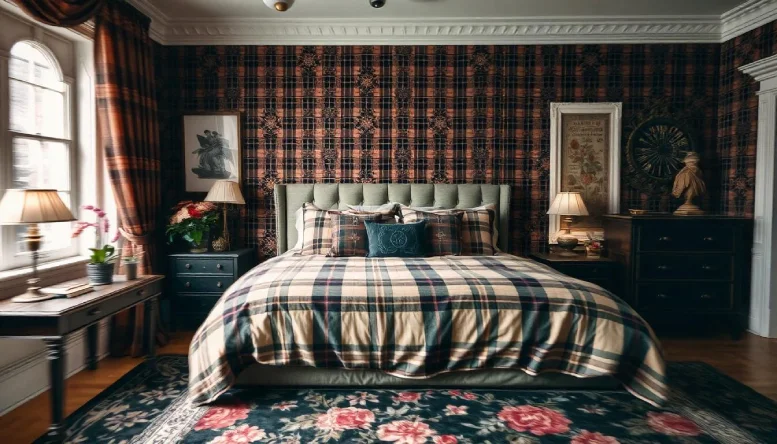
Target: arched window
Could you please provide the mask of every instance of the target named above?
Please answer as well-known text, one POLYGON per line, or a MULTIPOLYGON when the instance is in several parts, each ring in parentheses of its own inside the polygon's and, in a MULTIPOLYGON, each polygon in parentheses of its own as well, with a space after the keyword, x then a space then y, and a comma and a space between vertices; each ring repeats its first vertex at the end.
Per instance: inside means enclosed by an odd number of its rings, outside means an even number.
MULTIPOLYGON (((64 80, 59 64, 48 48, 36 42, 24 41, 15 44, 10 51, 9 65, 9 125, 11 157, 12 161, 10 183, 6 181, 10 188, 45 188, 58 190, 64 202, 70 206, 72 189, 71 134, 70 128, 71 114, 69 86, 64 80)), ((75 254, 75 243, 71 240, 69 224, 60 223, 40 225, 44 235, 43 260, 50 260, 75 254)), ((24 248, 24 242, 16 242, 14 257, 24 248)), ((15 229, 16 238, 20 240, 26 227, 15 229)), ((23 265, 27 260, 14 260, 12 265, 23 265)), ((3 262, 9 265, 7 258, 3 262)))

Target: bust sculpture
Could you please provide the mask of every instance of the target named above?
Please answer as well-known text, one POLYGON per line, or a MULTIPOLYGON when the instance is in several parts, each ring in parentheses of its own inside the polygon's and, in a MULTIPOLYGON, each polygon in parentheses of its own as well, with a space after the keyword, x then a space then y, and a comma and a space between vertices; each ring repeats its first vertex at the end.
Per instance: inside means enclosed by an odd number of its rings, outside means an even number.
POLYGON ((693 202, 695 198, 703 196, 706 191, 706 186, 702 178, 702 172, 698 165, 700 158, 695 152, 689 152, 683 160, 685 167, 678 172, 675 178, 672 194, 676 198, 685 197, 685 202, 673 213, 676 215, 697 215, 704 214, 703 210, 693 202))

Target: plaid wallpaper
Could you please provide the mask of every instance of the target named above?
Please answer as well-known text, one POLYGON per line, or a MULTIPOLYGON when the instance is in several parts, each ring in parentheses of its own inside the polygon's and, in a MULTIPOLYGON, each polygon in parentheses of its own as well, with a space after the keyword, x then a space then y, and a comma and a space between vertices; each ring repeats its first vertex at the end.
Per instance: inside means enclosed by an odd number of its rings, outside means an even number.
POLYGON ((754 193, 757 140, 758 98, 756 94, 758 84, 752 77, 739 72, 738 67, 777 54, 777 22, 772 22, 740 36, 721 45, 720 83, 718 105, 718 149, 721 165, 722 212, 727 214, 752 216, 754 209, 754 193))
MULTIPOLYGON (((623 101, 624 110, 624 145, 630 129, 651 113, 670 111, 681 115, 698 133, 698 144, 711 195, 706 205, 711 211, 752 210, 752 196, 739 203, 731 197, 730 167, 743 162, 733 136, 729 147, 716 142, 718 85, 722 71, 720 66, 721 44, 648 45, 436 46, 303 47, 299 46, 200 46, 160 47, 163 56, 157 61, 163 146, 166 151, 166 198, 171 203, 181 196, 181 115, 187 111, 234 110, 242 111, 243 188, 247 202, 243 230, 249 245, 257 245, 261 255, 271 256, 275 250, 275 226, 272 190, 275 183, 314 182, 394 182, 489 183, 513 185, 512 251, 518 254, 547 247, 550 101, 623 101)), ((623 180, 622 207, 668 210, 677 205, 668 196, 652 197, 640 193, 623 180)), ((746 155, 744 174, 752 177, 751 155, 746 155)), ((752 183, 746 179, 744 195, 752 194, 752 183)))

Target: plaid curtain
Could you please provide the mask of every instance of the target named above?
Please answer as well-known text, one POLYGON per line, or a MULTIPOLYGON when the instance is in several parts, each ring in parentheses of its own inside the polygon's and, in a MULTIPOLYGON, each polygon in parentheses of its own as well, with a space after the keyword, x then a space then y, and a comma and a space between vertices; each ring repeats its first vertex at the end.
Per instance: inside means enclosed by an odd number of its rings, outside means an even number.
POLYGON ((52 26, 73 27, 82 24, 95 16, 107 0, 11 0, 29 15, 38 21, 52 26))
MULTIPOLYGON (((98 139, 104 152, 118 210, 121 232, 133 246, 134 254, 140 258, 140 275, 155 272, 160 262, 157 256, 156 235, 158 215, 161 204, 161 168, 156 97, 154 88, 153 45, 148 33, 149 19, 125 2, 109 1, 97 15, 95 31, 96 96, 97 102, 98 139)), ((113 317, 111 338, 112 354, 137 356, 143 353, 143 308, 137 307, 113 317)), ((164 336, 156 339, 164 343, 164 336)))

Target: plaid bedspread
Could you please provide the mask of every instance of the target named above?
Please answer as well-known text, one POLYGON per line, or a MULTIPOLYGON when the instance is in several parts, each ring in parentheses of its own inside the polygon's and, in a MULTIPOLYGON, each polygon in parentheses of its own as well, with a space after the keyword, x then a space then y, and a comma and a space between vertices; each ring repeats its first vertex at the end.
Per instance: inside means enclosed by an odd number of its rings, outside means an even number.
POLYGON ((632 394, 657 406, 668 396, 662 350, 650 327, 626 303, 596 285, 568 277, 534 261, 507 255, 471 257, 398 258, 335 258, 286 254, 268 261, 247 273, 227 290, 194 336, 190 349, 190 398, 196 404, 211 402, 232 386, 241 370, 255 363, 276 366, 307 366, 356 369, 377 369, 400 377, 423 378, 450 371, 495 368, 520 369, 532 375, 548 372, 559 372, 580 377, 611 375, 619 379, 632 394))

